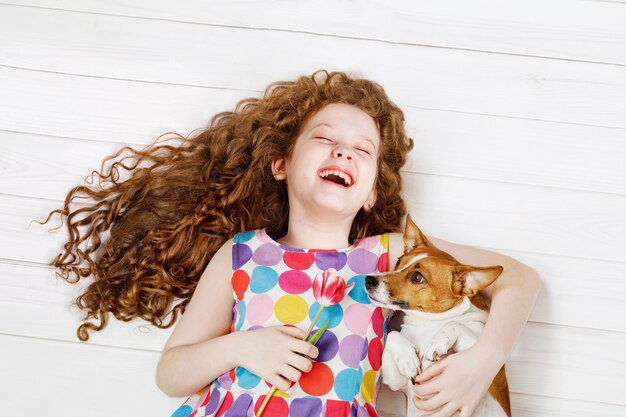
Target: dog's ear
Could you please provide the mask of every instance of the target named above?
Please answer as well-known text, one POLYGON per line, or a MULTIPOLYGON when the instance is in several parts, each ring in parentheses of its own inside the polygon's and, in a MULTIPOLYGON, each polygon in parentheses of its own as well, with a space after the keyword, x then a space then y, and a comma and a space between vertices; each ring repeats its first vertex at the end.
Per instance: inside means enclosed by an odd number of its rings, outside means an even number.
POLYGON ((405 229, 403 237, 404 245, 404 252, 406 253, 417 248, 434 247, 430 241, 425 237, 417 226, 412 220, 409 213, 407 215, 405 229))
POLYGON ((472 297, 480 290, 492 284, 499 276, 503 272, 503 267, 499 265, 486 267, 477 267, 465 265, 457 265, 455 268, 455 278, 452 284, 452 289, 455 295, 472 297))

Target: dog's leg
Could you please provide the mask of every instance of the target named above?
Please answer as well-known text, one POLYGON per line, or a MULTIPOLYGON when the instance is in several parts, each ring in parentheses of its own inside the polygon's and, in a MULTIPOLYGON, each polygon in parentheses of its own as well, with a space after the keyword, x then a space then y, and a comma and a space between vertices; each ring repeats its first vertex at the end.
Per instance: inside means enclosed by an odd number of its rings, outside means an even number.
POLYGON ((402 390, 405 386, 408 380, 400 372, 397 365, 395 360, 390 352, 389 345, 388 341, 382 355, 382 369, 381 367, 383 381, 391 390, 395 391, 402 390))
POLYGON ((453 321, 445 324, 433 337, 429 346, 424 352, 423 359, 430 363, 445 356, 451 349, 458 352, 467 349, 477 342, 478 333, 458 322, 453 321))
POLYGON ((386 344, 383 353, 383 381, 393 390, 398 390, 404 388, 409 380, 414 377, 419 373, 420 367, 418 356, 412 343, 405 338, 400 332, 393 331, 388 334, 386 344))

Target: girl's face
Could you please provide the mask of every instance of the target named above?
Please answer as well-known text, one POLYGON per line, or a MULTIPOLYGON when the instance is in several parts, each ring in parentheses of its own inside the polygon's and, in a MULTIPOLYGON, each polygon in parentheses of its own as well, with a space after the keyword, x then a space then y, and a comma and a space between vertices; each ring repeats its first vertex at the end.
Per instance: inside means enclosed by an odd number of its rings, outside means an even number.
POLYGON ((330 211, 345 215, 354 216, 364 204, 373 205, 376 197, 375 184, 380 139, 379 132, 374 119, 357 107, 341 103, 332 103, 327 105, 307 120, 301 129, 290 156, 276 160, 271 165, 277 179, 286 179, 289 198, 290 211, 296 208, 314 210, 308 213, 325 213, 330 211))

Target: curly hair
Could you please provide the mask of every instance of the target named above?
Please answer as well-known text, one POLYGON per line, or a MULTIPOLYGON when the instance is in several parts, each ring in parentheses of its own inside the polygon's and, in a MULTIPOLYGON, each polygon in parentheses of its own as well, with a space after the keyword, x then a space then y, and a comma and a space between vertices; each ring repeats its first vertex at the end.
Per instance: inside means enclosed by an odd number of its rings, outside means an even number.
POLYGON ((353 220, 349 241, 370 235, 400 230, 406 206, 400 195, 402 182, 400 171, 414 142, 405 133, 403 112, 388 97, 380 85, 370 80, 353 78, 344 73, 321 70, 293 81, 280 81, 269 85, 261 98, 247 98, 237 103, 233 112, 223 112, 215 115, 206 129, 188 137, 170 132, 160 136, 142 151, 126 146, 103 160, 100 171, 94 171, 91 178, 98 177, 98 186, 87 184, 72 188, 68 193, 61 209, 53 210, 44 222, 48 222, 55 213, 65 219, 69 237, 60 254, 49 264, 58 268, 57 275, 71 283, 93 275, 94 279, 77 299, 76 304, 87 313, 77 331, 79 340, 88 341, 90 331, 98 331, 106 327, 109 312, 118 320, 127 321, 139 317, 160 328, 170 327, 188 303, 200 276, 215 252, 237 232, 265 227, 269 235, 278 238, 287 233, 288 203, 284 181, 275 181, 271 171, 271 160, 289 156, 300 129, 309 118, 330 102, 354 105, 372 117, 379 127, 381 140, 376 183, 377 201, 367 214, 362 208, 353 220), (90 203, 71 210, 70 205, 78 199, 89 199, 90 203), (120 170, 127 178, 120 180, 120 170), (160 140, 170 133, 174 136, 160 140))

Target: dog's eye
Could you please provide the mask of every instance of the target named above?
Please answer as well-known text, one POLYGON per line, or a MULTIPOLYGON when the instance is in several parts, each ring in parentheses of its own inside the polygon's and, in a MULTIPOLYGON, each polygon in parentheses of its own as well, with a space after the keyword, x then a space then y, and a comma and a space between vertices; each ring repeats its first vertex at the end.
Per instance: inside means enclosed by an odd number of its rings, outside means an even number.
POLYGON ((421 273, 417 271, 414 271, 410 273, 410 278, 413 283, 418 284, 425 282, 425 279, 421 273))

